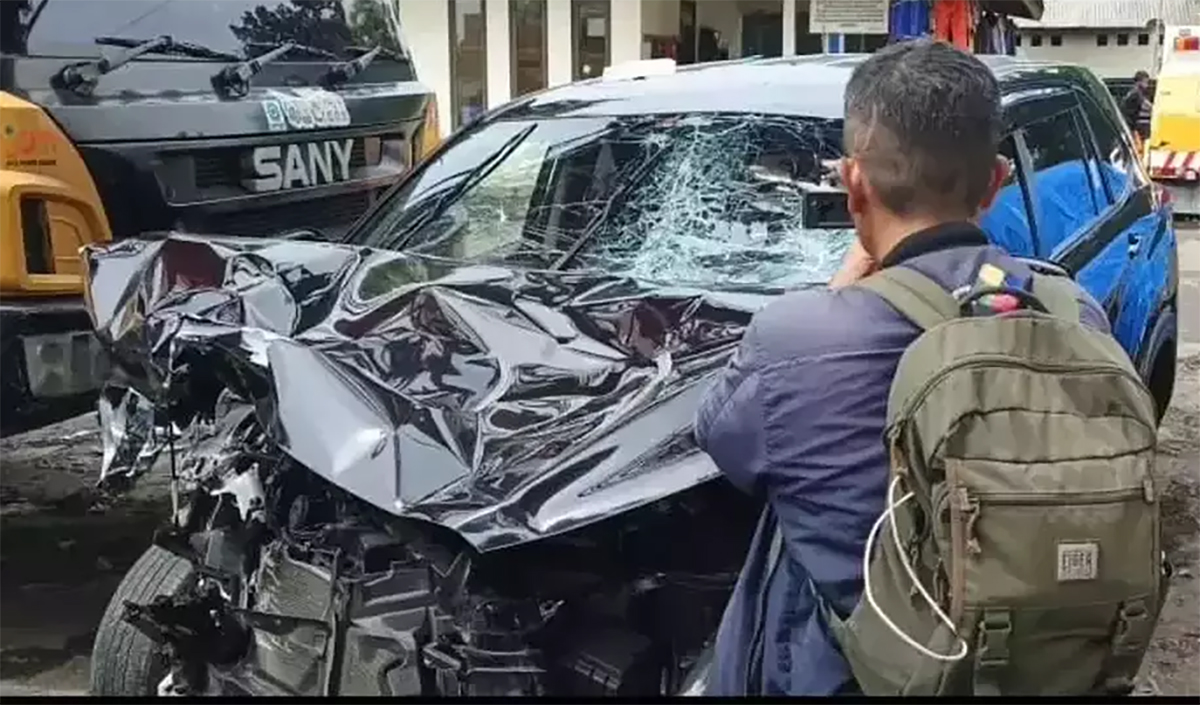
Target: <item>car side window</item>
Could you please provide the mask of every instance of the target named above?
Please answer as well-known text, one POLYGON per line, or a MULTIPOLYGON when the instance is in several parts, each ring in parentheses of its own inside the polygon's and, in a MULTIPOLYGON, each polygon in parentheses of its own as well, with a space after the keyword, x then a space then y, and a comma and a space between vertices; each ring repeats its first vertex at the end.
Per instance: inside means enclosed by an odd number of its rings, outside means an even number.
POLYGON ((1027 176, 1036 215, 1038 256, 1048 259, 1059 245, 1095 221, 1102 209, 1097 200, 1099 184, 1095 183, 1089 151, 1086 146, 1091 136, 1085 138, 1081 113, 1076 107, 1023 125, 1024 140, 1029 154, 1032 173, 1027 176))
POLYGON ((1098 169, 1111 203, 1119 202, 1127 193, 1135 187, 1136 161, 1131 154, 1127 143, 1117 125, 1095 101, 1086 96, 1081 96, 1080 101, 1095 140, 1098 159, 1098 169))
POLYGON ((1033 223, 1023 182, 1014 137, 1010 134, 1000 144, 999 154, 1009 163, 1009 173, 998 192, 991 206, 984 214, 980 221, 980 226, 987 234, 991 242, 1014 256, 1033 257, 1036 253, 1033 223))

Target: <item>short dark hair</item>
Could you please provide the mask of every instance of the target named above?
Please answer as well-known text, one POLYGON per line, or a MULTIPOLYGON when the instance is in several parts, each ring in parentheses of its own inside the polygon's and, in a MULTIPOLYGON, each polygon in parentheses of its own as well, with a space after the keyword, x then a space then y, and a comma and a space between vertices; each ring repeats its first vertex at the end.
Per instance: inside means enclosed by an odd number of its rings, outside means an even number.
POLYGON ((884 206, 898 215, 922 214, 943 217, 968 217, 974 215, 986 194, 992 175, 1002 129, 999 85, 993 74, 979 59, 944 42, 919 39, 888 45, 855 67, 845 90, 844 146, 846 155, 860 164, 868 181, 884 206))
POLYGON ((1145 80, 1149 80, 1149 74, 1144 70, 1138 70, 1133 77, 1135 82, 1139 82, 1145 80))

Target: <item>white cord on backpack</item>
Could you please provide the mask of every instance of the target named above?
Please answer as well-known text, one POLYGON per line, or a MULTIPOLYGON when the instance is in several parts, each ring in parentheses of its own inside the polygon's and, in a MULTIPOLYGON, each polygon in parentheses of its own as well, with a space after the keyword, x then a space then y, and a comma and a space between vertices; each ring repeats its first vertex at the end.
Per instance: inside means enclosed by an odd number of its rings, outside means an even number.
POLYGON ((909 492, 897 502, 895 498, 895 490, 901 478, 895 477, 889 485, 887 493, 887 505, 884 511, 872 526, 867 538, 863 556, 864 597, 888 628, 910 646, 929 658, 940 661, 953 662, 965 658, 969 650, 967 642, 958 635, 954 624, 924 587, 907 558, 894 517, 894 511, 914 497, 913 493, 909 492), (869 567, 875 543, 883 523, 890 519, 891 531, 899 559, 909 577, 923 598, 927 602, 941 622, 946 625, 959 643, 959 651, 954 654, 941 654, 930 650, 903 631, 886 615, 875 599, 870 583, 869 567))

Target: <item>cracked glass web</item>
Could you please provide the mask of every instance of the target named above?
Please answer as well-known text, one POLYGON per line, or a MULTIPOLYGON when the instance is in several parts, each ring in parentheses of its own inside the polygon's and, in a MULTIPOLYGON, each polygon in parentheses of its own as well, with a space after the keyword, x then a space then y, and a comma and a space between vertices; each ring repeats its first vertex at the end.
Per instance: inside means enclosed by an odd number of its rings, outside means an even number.
POLYGON ((642 118, 568 118, 533 122, 511 121, 490 124, 452 147, 398 195, 396 217, 384 220, 367 244, 392 248, 403 241, 405 248, 428 255, 465 261, 551 266, 579 245, 567 267, 593 269, 646 281, 703 288, 786 287, 826 281, 836 269, 854 236, 849 229, 806 222, 805 191, 826 180, 829 162, 840 157, 840 124, 836 121, 755 115, 709 115, 642 118), (475 179, 462 193, 452 193, 457 186, 475 179))

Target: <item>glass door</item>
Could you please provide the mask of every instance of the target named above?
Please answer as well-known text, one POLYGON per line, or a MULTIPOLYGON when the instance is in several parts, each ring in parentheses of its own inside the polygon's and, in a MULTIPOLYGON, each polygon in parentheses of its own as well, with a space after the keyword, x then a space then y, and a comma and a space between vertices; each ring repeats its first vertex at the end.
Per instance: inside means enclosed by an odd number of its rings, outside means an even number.
MULTIPOLYGON (((599 77, 610 60, 611 26, 610 0, 572 0, 573 54, 573 76, 575 80, 599 77)), ((628 3, 632 0, 620 0, 628 3)))
POLYGON ((450 15, 450 55, 452 124, 455 129, 485 112, 487 104, 487 66, 485 0, 449 0, 448 4, 450 15))
POLYGON ((696 0, 680 0, 679 50, 676 62, 681 65, 695 63, 697 59, 697 43, 696 0))
POLYGON ((546 0, 510 0, 510 42, 512 95, 516 97, 543 89, 547 84, 547 31, 546 0))

